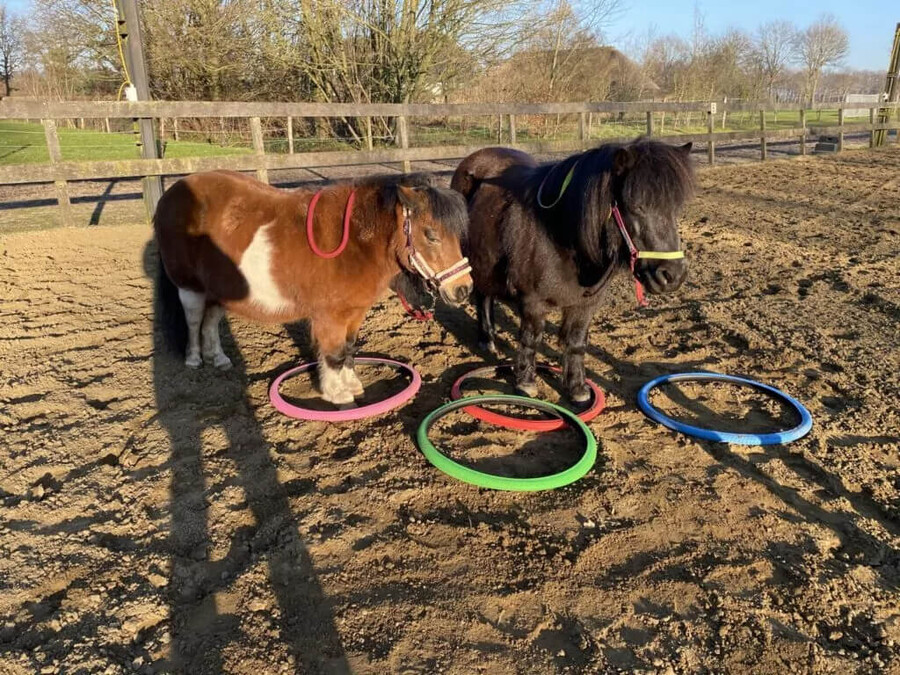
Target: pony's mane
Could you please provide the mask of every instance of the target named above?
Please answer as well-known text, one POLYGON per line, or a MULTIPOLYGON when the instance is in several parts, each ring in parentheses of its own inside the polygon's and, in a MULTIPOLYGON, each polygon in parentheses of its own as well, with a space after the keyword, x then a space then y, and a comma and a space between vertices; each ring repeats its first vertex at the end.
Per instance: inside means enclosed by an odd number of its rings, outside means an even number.
POLYGON ((595 263, 613 259, 618 255, 620 242, 610 215, 613 202, 640 204, 643 209, 678 213, 693 194, 695 182, 693 167, 685 149, 640 137, 629 144, 605 144, 561 161, 529 168, 524 176, 524 196, 552 235, 566 245, 577 247, 585 257, 595 263), (618 151, 625 149, 628 164, 619 172, 616 166, 618 151), (577 162, 569 185, 560 197, 560 191, 566 176, 577 162), (549 209, 538 205, 538 191, 542 182, 541 203, 549 206, 559 197, 559 201, 549 209))

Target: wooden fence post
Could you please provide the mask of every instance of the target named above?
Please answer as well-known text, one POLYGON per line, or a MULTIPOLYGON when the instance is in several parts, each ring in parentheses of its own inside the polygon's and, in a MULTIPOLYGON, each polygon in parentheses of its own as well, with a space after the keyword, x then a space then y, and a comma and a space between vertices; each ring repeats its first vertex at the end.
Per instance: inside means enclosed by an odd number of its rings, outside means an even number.
MULTIPOLYGON (((399 140, 401 149, 409 149, 409 144, 407 122, 406 116, 402 115, 397 118, 399 140)), ((408 174, 411 170, 411 165, 409 160, 405 159, 403 161, 403 172, 408 174)))
POLYGON ((173 135, 175 142, 179 141, 179 118, 175 117, 173 120, 173 135))
POLYGON ((710 165, 715 165, 715 152, 714 129, 714 118, 716 111, 716 102, 711 102, 707 111, 708 149, 708 161, 710 165))
POLYGON ((510 145, 515 145, 517 141, 516 138, 516 118, 515 114, 509 114, 509 139, 510 145))
MULTIPOLYGON (((876 117, 876 108, 869 108, 869 124, 874 126, 876 117)), ((869 148, 874 148, 876 143, 876 132, 873 128, 870 132, 869 148)))
POLYGON ((760 113, 761 146, 761 160, 766 162, 767 156, 766 124, 766 115, 765 110, 761 110, 760 113))
POLYGON ((292 116, 287 116, 287 129, 288 151, 289 154, 294 154, 294 147, 293 124, 293 120, 292 116))
POLYGON ((366 146, 369 151, 373 150, 372 120, 368 115, 365 119, 365 126, 366 146))
POLYGON ((646 133, 648 137, 653 137, 653 115, 652 111, 647 111, 646 116, 646 133))
POLYGON ((842 152, 844 143, 844 111, 843 107, 838 109, 838 124, 840 128, 838 138, 838 152, 842 152))
POLYGON ((586 147, 587 141, 587 136, 586 113, 582 111, 579 116, 579 139, 581 143, 582 148, 586 147))
MULTIPOLYGON (((44 119, 42 122, 44 129, 49 155, 51 165, 59 164, 62 159, 58 135, 55 121, 52 119, 44 119)), ((60 208, 61 219, 64 226, 68 227, 74 225, 68 190, 67 183, 64 179, 54 180, 58 204, 60 208)))
POLYGON ((801 127, 800 146, 801 155, 804 156, 807 154, 806 141, 806 111, 804 107, 800 107, 800 123, 801 127))
POLYGON ((256 156, 260 159, 256 173, 257 179, 264 183, 268 183, 268 177, 267 170, 264 165, 265 151, 260 117, 251 117, 250 122, 252 141, 256 156))

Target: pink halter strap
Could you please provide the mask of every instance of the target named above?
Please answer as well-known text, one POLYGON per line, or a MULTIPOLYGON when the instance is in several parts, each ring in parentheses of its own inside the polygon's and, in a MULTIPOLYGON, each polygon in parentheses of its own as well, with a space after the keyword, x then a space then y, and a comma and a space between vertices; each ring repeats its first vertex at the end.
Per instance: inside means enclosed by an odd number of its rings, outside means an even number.
POLYGON ((634 278, 636 299, 640 307, 644 307, 648 306, 648 302, 645 297, 643 286, 635 275, 635 264, 639 256, 639 252, 635 245, 626 228, 617 203, 613 202, 611 211, 615 221, 622 235, 629 250, 630 256, 630 269, 634 278))

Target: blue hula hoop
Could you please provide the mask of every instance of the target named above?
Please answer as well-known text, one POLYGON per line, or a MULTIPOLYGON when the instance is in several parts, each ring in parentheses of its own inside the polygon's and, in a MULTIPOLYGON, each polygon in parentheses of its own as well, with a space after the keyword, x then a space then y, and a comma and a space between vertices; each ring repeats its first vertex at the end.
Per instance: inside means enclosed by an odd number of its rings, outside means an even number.
POLYGON ((692 436, 707 440, 752 446, 785 444, 796 440, 806 435, 812 428, 812 418, 809 412, 799 401, 787 394, 771 386, 752 380, 735 376, 705 372, 693 372, 665 375, 654 379, 644 385, 639 392, 637 398, 638 404, 643 413, 655 421, 673 430, 692 436), (796 427, 784 431, 759 434, 726 432, 689 425, 678 421, 664 414, 649 403, 649 392, 661 384, 687 380, 708 380, 729 382, 750 386, 764 391, 793 407, 802 419, 796 427))

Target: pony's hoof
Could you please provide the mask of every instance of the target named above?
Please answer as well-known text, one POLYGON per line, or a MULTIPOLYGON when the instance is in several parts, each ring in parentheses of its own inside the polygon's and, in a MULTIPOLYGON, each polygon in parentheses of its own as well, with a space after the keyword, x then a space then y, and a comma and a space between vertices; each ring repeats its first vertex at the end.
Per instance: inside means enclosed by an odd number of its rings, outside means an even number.
POLYGON ((494 342, 490 341, 491 342, 479 342, 478 346, 480 350, 494 356, 498 356, 498 351, 494 342))
POLYGON ((355 397, 362 396, 364 392, 364 387, 356 374, 351 369, 346 369, 342 374, 341 378, 346 390, 355 397))
POLYGON ((530 398, 537 398, 538 392, 538 388, 535 382, 530 383, 517 383, 516 387, 516 391, 530 398))
POLYGON ((322 399, 336 406, 348 405, 354 403, 354 397, 349 391, 344 390, 322 395, 322 399))
POLYGON ((195 354, 191 354, 186 357, 185 362, 185 366, 192 369, 197 369, 203 366, 203 362, 200 356, 195 354))
POLYGON ((580 386, 572 389, 568 394, 571 401, 577 404, 582 404, 586 403, 590 400, 591 396, 589 388, 585 385, 580 386))
POLYGON ((214 357, 213 364, 215 368, 225 371, 230 370, 233 366, 232 362, 228 356, 224 354, 219 354, 214 357))

